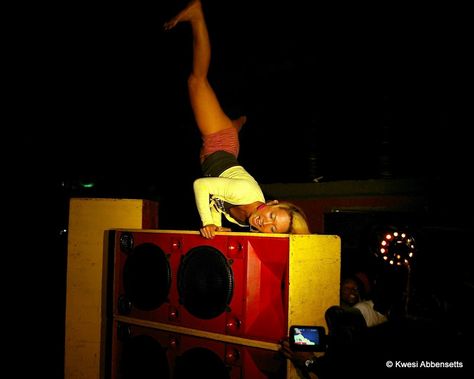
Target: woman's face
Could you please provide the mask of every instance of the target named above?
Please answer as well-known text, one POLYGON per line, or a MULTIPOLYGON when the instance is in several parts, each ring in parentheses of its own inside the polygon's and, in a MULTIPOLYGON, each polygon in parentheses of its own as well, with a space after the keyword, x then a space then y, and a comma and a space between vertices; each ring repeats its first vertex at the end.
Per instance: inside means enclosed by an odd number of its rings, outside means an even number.
POLYGON ((253 229, 255 229, 263 233, 288 233, 290 226, 290 216, 287 210, 279 207, 277 203, 273 205, 266 205, 257 210, 249 216, 249 223, 253 229))

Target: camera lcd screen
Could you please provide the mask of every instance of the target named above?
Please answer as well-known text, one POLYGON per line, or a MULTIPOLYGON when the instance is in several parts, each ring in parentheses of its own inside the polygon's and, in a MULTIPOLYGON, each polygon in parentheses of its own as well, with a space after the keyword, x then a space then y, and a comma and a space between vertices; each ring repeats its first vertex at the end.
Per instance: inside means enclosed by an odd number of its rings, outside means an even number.
POLYGON ((324 327, 320 326, 299 326, 295 325, 290 327, 290 331, 289 340, 291 349, 295 351, 325 351, 326 346, 325 339, 325 331, 324 327))

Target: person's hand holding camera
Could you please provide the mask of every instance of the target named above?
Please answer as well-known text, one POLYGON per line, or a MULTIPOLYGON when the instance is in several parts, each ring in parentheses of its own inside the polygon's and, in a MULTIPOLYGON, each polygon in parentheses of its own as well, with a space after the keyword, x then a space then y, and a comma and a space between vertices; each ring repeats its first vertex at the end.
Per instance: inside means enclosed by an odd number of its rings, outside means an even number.
POLYGON ((284 340, 281 344, 280 352, 287 358, 291 360, 295 367, 306 370, 310 370, 312 365, 314 364, 316 358, 313 352, 303 351, 293 351, 290 346, 288 340, 284 340))

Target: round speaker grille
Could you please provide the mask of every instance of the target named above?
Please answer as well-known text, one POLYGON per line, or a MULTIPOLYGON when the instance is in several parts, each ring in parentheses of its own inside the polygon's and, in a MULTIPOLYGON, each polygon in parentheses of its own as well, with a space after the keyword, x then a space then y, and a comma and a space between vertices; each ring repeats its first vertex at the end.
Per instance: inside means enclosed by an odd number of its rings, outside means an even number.
POLYGON ((230 370, 224 363, 213 351, 203 348, 193 348, 187 351, 179 357, 177 357, 175 364, 175 372, 174 379, 204 378, 209 379, 223 379, 230 378, 230 370))
POLYGON ((168 298, 171 281, 171 269, 167 258, 163 251, 157 246, 151 243, 145 243, 135 247, 129 255, 124 265, 123 280, 126 295, 131 301, 136 308, 144 310, 152 310, 157 308, 163 304, 168 298))
POLYGON ((120 379, 143 379, 170 378, 170 370, 165 349, 153 337, 145 335, 140 335, 131 338, 124 343, 121 357, 119 363, 120 379))
POLYGON ((184 256, 178 271, 178 289, 180 298, 180 302, 193 316, 203 319, 210 319, 218 316, 226 310, 232 298, 233 290, 233 274, 225 256, 221 252, 214 248, 209 246, 201 246, 192 249, 184 256))

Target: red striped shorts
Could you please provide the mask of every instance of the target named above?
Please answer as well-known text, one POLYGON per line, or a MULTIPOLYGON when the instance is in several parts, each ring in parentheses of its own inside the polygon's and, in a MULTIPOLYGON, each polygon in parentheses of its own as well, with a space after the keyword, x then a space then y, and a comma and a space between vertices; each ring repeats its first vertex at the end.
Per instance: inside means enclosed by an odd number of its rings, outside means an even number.
POLYGON ((218 132, 207 135, 202 136, 203 143, 201 148, 200 157, 200 162, 202 163, 206 157, 213 153, 217 151, 225 151, 233 155, 237 158, 239 153, 239 146, 238 132, 235 127, 231 127, 222 130, 218 132))

